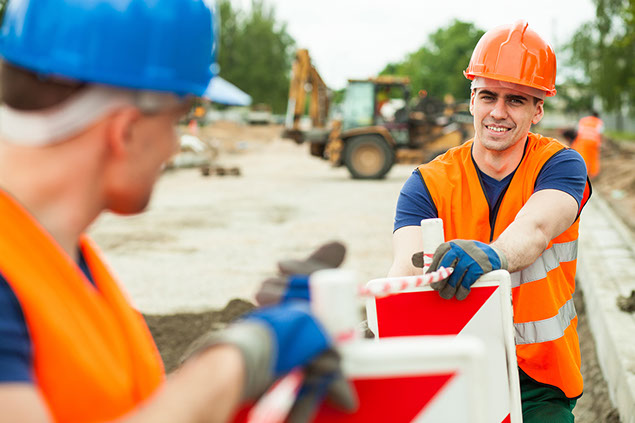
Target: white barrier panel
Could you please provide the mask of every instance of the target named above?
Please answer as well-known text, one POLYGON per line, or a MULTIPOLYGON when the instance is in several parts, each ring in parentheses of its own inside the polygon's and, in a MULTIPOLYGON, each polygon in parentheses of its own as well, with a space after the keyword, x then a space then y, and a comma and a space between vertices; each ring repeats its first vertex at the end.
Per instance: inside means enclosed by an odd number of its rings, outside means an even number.
POLYGON ((339 350, 342 355, 342 369, 355 388, 359 401, 359 408, 353 413, 344 413, 324 403, 313 421, 317 423, 352 423, 385 422, 403 423, 410 422, 425 423, 448 422, 485 423, 488 410, 484 409, 486 388, 483 382, 487 380, 484 370, 486 359, 483 341, 467 337, 460 339, 453 337, 403 337, 381 340, 360 340, 343 345, 339 350), (442 391, 452 396, 453 402, 440 403, 435 400, 442 391))
MULTIPOLYGON (((489 410, 485 406, 485 397, 489 384, 485 370, 486 366, 485 347, 482 341, 471 337, 432 336, 428 337, 403 337, 380 340, 361 339, 343 344, 338 350, 342 357, 342 370, 354 388, 358 399, 358 409, 352 413, 343 412, 323 402, 311 421, 315 423, 364 423, 377 422, 406 423, 410 422, 423 423, 457 422, 466 423, 484 423, 488 421, 489 410), (440 402, 436 399, 442 393, 452 397, 453 401, 440 402)), ((246 407, 232 420, 236 423, 256 423, 250 416, 251 408, 246 407)), ((270 423, 283 421, 269 416, 257 421, 270 423)))
MULTIPOLYGON (((406 336, 453 335, 460 339, 467 337, 474 337, 483 341, 486 349, 486 373, 488 382, 491 387, 485 400, 485 408, 490 411, 486 423, 522 422, 517 366, 513 332, 513 322, 511 300, 511 285, 509 273, 505 271, 495 271, 485 275, 474 284, 468 297, 464 301, 442 299, 437 292, 426 286, 401 293, 380 298, 371 298, 367 300, 367 311, 369 327, 380 340, 388 338, 406 336)), ((456 403, 456 397, 450 392, 440 392, 435 401, 444 409, 456 403)), ((370 291, 374 285, 386 283, 384 279, 375 279, 366 284, 370 291)))

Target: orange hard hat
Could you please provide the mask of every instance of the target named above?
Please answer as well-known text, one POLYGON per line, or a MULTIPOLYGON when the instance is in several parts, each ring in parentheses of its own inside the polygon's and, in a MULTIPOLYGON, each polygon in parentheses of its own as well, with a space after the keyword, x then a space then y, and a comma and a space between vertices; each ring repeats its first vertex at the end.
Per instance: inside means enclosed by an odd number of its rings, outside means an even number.
POLYGON ((497 27, 485 33, 479 41, 474 50, 468 66, 463 75, 472 80, 476 77, 481 77, 513 83, 530 87, 545 91, 547 96, 553 96, 557 93, 555 88, 556 68, 556 58, 553 48, 539 36, 536 32, 529 28, 526 21, 520 20, 513 24, 497 27))

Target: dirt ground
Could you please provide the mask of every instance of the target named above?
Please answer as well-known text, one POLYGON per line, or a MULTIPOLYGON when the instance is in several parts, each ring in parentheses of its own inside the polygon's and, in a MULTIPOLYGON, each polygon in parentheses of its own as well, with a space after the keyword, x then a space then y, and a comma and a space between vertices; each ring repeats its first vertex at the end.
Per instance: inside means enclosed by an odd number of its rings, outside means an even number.
POLYGON ((635 231, 635 141, 619 143, 611 140, 606 140, 603 144, 601 150, 601 166, 599 175, 596 179, 592 181, 593 188, 604 197, 608 201, 612 208, 620 217, 632 231, 635 231))
MULTIPOLYGON (((167 171, 160 180, 148 212, 132 217, 105 216, 94 225, 91 232, 120 277, 132 300, 143 313, 156 341, 168 371, 173 370, 187 345, 205 331, 218 329, 253 307, 253 295, 260 282, 275 272, 275 261, 282 258, 305 257, 315 246, 332 239, 339 239, 347 243, 348 253, 343 267, 356 270, 361 282, 385 275, 392 258, 392 219, 399 189, 412 170, 413 165, 396 165, 384 181, 351 181, 345 168, 333 169, 325 162, 309 156, 307 148, 278 138, 282 128, 276 126, 247 127, 229 123, 220 123, 201 131, 201 138, 218 150, 217 165, 240 167, 242 176, 204 176, 196 169, 179 169, 167 171)), ((580 292, 575 297, 579 320, 585 393, 575 409, 576 421, 583 423, 600 422, 620 422, 616 411, 611 407, 606 386, 599 368, 580 292)), ((603 161, 603 170, 594 186, 626 219, 634 215, 633 156, 610 149, 603 161)))

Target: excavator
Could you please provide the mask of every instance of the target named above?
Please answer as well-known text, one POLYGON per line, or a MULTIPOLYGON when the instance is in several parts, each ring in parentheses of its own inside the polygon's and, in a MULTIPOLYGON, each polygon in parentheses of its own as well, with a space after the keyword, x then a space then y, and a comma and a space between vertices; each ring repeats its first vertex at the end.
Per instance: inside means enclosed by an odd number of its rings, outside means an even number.
POLYGON ((418 92, 416 101, 411 101, 410 82, 407 77, 383 76, 361 80, 349 80, 341 109, 341 118, 329 121, 330 91, 313 65, 307 49, 299 49, 293 65, 288 106, 283 137, 292 139, 299 143, 310 142, 310 154, 329 161, 334 166, 346 166, 354 179, 380 179, 385 177, 395 163, 425 163, 450 148, 461 144, 472 135, 471 117, 466 105, 457 104, 449 97, 442 101, 429 97, 425 91, 418 92), (311 126, 307 128, 301 124, 310 90, 309 114, 311 126))

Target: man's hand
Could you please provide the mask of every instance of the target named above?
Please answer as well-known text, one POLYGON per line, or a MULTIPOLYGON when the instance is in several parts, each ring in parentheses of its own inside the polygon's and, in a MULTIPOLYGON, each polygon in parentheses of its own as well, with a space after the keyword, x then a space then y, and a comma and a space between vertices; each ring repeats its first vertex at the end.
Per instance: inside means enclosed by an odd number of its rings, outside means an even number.
POLYGON ((308 282, 310 274, 318 270, 337 267, 343 262, 345 254, 345 249, 344 245, 338 242, 331 242, 321 246, 305 260, 283 260, 278 263, 280 273, 277 277, 270 278, 264 281, 256 295, 257 302, 261 305, 269 305, 281 303, 293 299, 298 299, 309 300, 309 289, 308 282))
POLYGON ((243 392, 243 400, 257 399, 277 379, 295 368, 304 367, 305 379, 297 401, 291 412, 290 421, 295 421, 292 416, 311 416, 325 394, 337 406, 345 410, 353 410, 357 403, 355 395, 340 371, 340 357, 332 347, 331 342, 325 330, 310 312, 308 303, 300 301, 292 301, 279 305, 255 310, 223 331, 213 332, 203 336, 192 345, 186 355, 190 357, 217 345, 228 344, 238 347, 244 358, 246 376, 243 392))
MULTIPOLYGON (((434 272, 440 267, 453 267, 454 271, 449 277, 438 282, 432 283, 431 287, 439 292, 440 296, 445 299, 451 299, 454 295, 459 300, 465 299, 469 293, 472 285, 480 276, 491 271, 501 269, 507 269, 507 260, 504 254, 499 250, 482 242, 470 240, 455 240, 441 244, 436 250, 431 264, 426 273, 434 272)), ((412 256, 413 265, 419 267, 423 265, 422 254, 418 253, 412 256)))

